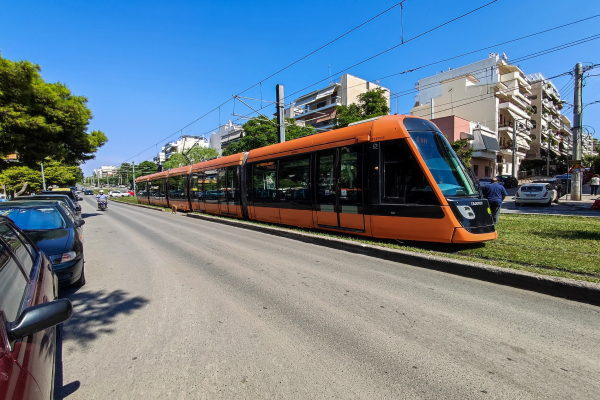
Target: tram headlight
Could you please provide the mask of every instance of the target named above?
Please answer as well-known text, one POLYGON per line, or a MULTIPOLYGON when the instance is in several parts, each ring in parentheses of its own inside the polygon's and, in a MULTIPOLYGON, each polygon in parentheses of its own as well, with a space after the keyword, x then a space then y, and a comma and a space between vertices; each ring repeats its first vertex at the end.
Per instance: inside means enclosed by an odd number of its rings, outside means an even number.
POLYGON ((466 206, 460 205, 457 208, 463 217, 470 220, 475 219, 475 214, 473 210, 470 206, 466 206))

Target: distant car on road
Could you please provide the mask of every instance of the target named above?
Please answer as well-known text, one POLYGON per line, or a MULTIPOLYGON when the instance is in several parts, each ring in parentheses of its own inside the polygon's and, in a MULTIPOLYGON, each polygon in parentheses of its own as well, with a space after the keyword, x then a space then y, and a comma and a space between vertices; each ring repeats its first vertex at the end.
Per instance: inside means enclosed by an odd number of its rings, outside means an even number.
POLYGON ((541 204, 546 206, 550 206, 552 202, 558 199, 558 191, 551 183, 531 183, 523 185, 519 188, 515 196, 515 205, 520 206, 524 204, 541 204))
POLYGON ((92 195, 94 194, 92 190, 87 189, 84 191, 84 195, 92 195))
MULTIPOLYGON (((478 184, 479 182, 480 187, 488 185, 492 183, 492 177, 485 177, 478 179, 478 184)), ((501 186, 505 186, 503 182, 499 180, 498 182, 501 186)))
POLYGON ((10 218, 48 257, 52 263, 53 269, 57 276, 59 285, 64 286, 74 285, 82 287, 85 283, 84 258, 83 249, 83 231, 82 227, 85 221, 81 219, 75 219, 63 202, 44 200, 37 201, 9 201, 0 204, 0 215, 10 218))
POLYGON ((510 188, 517 187, 519 184, 518 180, 515 177, 511 175, 499 175, 496 177, 498 181, 503 183, 505 188, 510 188))
POLYGON ((120 191, 117 190, 109 192, 109 197, 128 197, 131 195, 127 192, 122 192, 120 191))
POLYGON ((52 271, 50 262, 35 244, 31 242, 9 218, 0 217, 0 323, 2 327, 0 331, 0 398, 13 400, 52 399, 56 354, 57 325, 69 319, 72 314, 72 305, 68 299, 57 299, 56 276, 52 271))

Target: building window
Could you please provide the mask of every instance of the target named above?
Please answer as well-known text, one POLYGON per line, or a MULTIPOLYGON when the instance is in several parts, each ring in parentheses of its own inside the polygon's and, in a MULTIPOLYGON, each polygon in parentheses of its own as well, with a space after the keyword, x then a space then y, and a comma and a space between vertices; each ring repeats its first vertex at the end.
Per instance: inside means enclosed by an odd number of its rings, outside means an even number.
POLYGON ((488 176, 490 176, 489 166, 485 166, 485 174, 486 178, 488 176))
POLYGON ((327 102, 325 101, 323 101, 316 104, 316 109, 322 108, 326 106, 327 104, 327 102))
POLYGON ((478 171, 478 166, 479 165, 475 164, 474 163, 473 168, 475 176, 479 176, 478 171))

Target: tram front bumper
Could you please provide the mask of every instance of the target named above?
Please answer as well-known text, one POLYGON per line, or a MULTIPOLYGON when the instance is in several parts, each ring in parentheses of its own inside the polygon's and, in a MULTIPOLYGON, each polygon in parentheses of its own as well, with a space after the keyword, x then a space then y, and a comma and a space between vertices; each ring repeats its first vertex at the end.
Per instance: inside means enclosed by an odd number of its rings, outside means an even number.
POLYGON ((493 240, 497 238, 497 231, 486 233, 472 233, 468 231, 464 228, 455 228, 454 233, 452 239, 452 243, 475 243, 493 240))

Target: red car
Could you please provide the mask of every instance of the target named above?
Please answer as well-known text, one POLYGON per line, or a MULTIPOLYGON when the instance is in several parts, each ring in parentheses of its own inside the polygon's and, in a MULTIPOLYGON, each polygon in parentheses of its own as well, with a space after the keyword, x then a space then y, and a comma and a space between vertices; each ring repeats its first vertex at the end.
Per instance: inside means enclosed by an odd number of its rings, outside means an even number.
POLYGON ((72 305, 68 299, 57 299, 58 283, 49 260, 8 218, 0 217, 0 400, 25 400, 52 399, 56 346, 56 325, 68 320, 72 313, 72 305))
POLYGON ((135 192, 133 190, 129 190, 127 191, 131 196, 135 196, 135 192))

